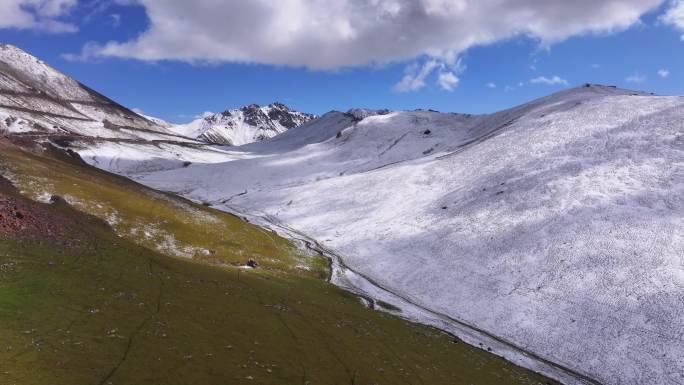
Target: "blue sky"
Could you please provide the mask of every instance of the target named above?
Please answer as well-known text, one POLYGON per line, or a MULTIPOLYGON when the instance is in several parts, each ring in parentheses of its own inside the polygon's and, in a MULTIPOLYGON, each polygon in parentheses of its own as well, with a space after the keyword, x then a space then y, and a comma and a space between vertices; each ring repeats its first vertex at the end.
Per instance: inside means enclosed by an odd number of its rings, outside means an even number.
MULTIPOLYGON (((663 17, 678 2, 665 2, 640 14, 638 21, 611 31, 572 31, 546 44, 547 32, 514 34, 481 44, 454 48, 452 57, 416 51, 416 55, 385 59, 370 56, 367 63, 349 63, 335 58, 321 64, 315 56, 300 63, 282 55, 272 60, 268 47, 254 55, 255 59, 214 58, 204 53, 190 59, 173 57, 173 52, 167 57, 149 59, 136 53, 93 55, 88 52, 88 44, 94 42, 100 51, 108 41, 125 42, 139 40, 157 21, 151 14, 154 5, 133 4, 120 0, 79 2, 65 5, 58 15, 38 15, 35 20, 42 21, 49 17, 69 26, 66 32, 31 26, 0 26, 0 41, 16 45, 45 60, 57 68, 122 104, 174 122, 186 122, 205 111, 220 111, 250 103, 265 104, 279 100, 297 109, 320 114, 333 109, 344 110, 354 107, 402 109, 431 108, 443 111, 483 113, 499 110, 571 86, 589 82, 609 84, 663 94, 684 94, 684 42, 676 24, 664 22, 663 17), (417 72, 433 61, 441 64, 422 81, 403 88, 397 85, 408 73, 414 81, 417 72), (442 73, 452 74, 457 80, 444 87, 439 78, 442 73)), ((40 12, 23 6, 27 12, 40 12)))

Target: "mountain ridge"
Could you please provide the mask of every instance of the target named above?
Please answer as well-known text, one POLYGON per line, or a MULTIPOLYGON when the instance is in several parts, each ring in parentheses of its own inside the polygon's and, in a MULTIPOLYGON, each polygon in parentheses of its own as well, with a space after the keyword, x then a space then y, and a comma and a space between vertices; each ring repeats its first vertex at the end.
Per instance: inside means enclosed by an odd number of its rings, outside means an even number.
POLYGON ((180 137, 142 116, 95 91, 47 64, 41 60, 15 46, 4 44, 0 46, 0 130, 12 133, 65 134, 113 139, 150 139, 177 141, 188 141, 188 139, 180 137))
POLYGON ((252 104, 203 117, 187 124, 174 125, 157 118, 145 115, 125 107, 52 67, 41 60, 13 45, 0 44, 0 131, 13 133, 52 134, 67 134, 104 139, 147 140, 206 143, 235 146, 268 139, 314 119, 315 115, 292 110, 282 103, 276 102, 264 107, 252 104))
POLYGON ((220 113, 208 114, 187 124, 176 125, 170 128, 175 133, 193 138, 211 144, 238 146, 269 139, 296 127, 315 119, 315 115, 292 110, 284 104, 279 102, 275 102, 265 106, 254 104, 245 105, 239 108, 226 110, 220 113))

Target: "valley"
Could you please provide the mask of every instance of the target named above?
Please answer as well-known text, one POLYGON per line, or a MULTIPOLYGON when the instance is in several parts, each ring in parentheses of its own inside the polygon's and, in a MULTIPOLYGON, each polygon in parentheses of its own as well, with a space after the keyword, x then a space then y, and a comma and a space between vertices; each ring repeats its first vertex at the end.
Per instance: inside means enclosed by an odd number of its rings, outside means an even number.
POLYGON ((474 348, 448 334, 364 307, 359 298, 324 281, 328 264, 285 240, 227 214, 150 190, 117 176, 98 171, 54 149, 14 144, 2 139, 0 156, 0 172, 17 183, 4 182, 0 191, 0 215, 18 217, 22 232, 16 233, 0 227, 0 318, 3 324, 0 340, 0 379, 3 384, 42 384, 55 382, 72 384, 303 383, 418 383, 545 384, 551 382, 480 349, 474 348), (174 251, 186 244, 184 217, 192 221, 193 236, 213 236, 200 226, 214 226, 223 233, 214 242, 200 237, 195 240, 218 251, 211 257, 174 255, 174 251), (158 242, 126 227, 132 224, 149 228, 163 221, 165 236, 178 236, 174 249, 158 248, 158 242), (36 202, 42 189, 61 193, 64 199, 53 197, 51 203, 36 202), (248 258, 259 260, 259 269, 244 268, 248 258), (106 223, 116 208, 118 225, 106 223), (222 220, 228 228, 217 227, 222 220))
POLYGON ((139 145, 130 152, 154 168, 129 169, 126 155, 111 144, 72 147, 88 161, 141 182, 245 217, 286 234, 304 234, 338 257, 346 268, 333 275, 333 283, 401 307, 403 316, 461 335, 474 345, 484 343, 508 359, 569 383, 579 380, 557 373, 554 367, 563 367, 602 384, 678 382, 683 364, 676 336, 683 323, 676 306, 682 297, 681 265, 682 243, 681 190, 684 186, 681 118, 684 106, 682 97, 663 97, 598 85, 585 85, 490 115, 475 116, 424 111, 368 111, 333 112, 271 140, 226 150, 224 161, 196 161, 188 167, 160 170, 148 145, 139 145), (472 335, 463 330, 462 323, 485 332, 472 335), (494 344, 488 334, 508 342, 509 346, 494 344), (531 352, 542 360, 532 360, 520 351, 531 352), (655 366, 649 358, 663 349, 655 366))
POLYGON ((0 170, 4 200, 28 206, 35 228, 10 204, 3 206, 3 218, 11 218, 2 237, 1 321, 6 325, 1 361, 10 363, 4 373, 10 384, 41 384, 55 374, 74 384, 196 383, 495 384, 675 384, 683 382, 684 364, 679 332, 684 326, 679 306, 684 297, 683 263, 684 99, 586 83, 503 111, 479 115, 420 110, 402 111, 355 109, 313 117, 275 103, 265 108, 253 105, 211 116, 190 126, 174 126, 120 106, 15 47, 2 46, 0 94, 8 100, 0 108, 0 170))
MULTIPOLYGON (((0 383, 9 385, 74 384, 278 384, 289 383, 316 384, 556 384, 552 380, 464 342, 457 336, 377 310, 398 311, 392 304, 344 290, 330 283, 331 262, 306 240, 289 239, 203 202, 194 202, 88 165, 74 148, 112 146, 122 155, 141 147, 157 153, 150 160, 145 156, 114 164, 147 171, 186 168, 209 159, 222 160, 234 150, 209 146, 190 138, 172 136, 158 123, 105 100, 108 110, 97 116, 73 117, 46 110, 45 99, 69 109, 65 96, 91 97, 80 85, 16 49, 7 46, 13 67, 22 69, 3 72, 5 87, 28 88, 15 108, 0 108, 5 126, 0 143, 0 340, 0 383), (143 124, 119 129, 109 124, 112 113, 122 120, 143 124), (61 79, 57 87, 42 77, 61 79)), ((76 98, 68 103, 86 104, 76 98)))

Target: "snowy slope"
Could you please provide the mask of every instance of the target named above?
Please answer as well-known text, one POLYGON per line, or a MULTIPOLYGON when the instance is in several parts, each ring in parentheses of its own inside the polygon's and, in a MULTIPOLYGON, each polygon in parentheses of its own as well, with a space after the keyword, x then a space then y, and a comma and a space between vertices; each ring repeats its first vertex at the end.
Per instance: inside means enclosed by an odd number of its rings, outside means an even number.
POLYGON ((39 59, 14 46, 0 44, 0 133, 64 134, 106 139, 182 141, 186 142, 193 141, 173 133, 157 122, 149 120, 101 95, 51 67, 39 59))
POLYGON ((99 168, 123 175, 132 175, 157 171, 170 170, 206 164, 220 163, 244 157, 242 152, 231 151, 230 148, 223 148, 201 144, 164 142, 118 141, 95 141, 85 140, 70 143, 70 147, 78 151, 79 155, 87 162, 99 168))
MULTIPOLYGON (((380 288, 393 295, 385 298, 404 308, 405 316, 458 332, 461 322, 483 332, 467 341, 481 339, 497 353, 572 383, 586 383, 588 377, 605 384, 684 384, 684 309, 684 125, 684 98, 652 96, 608 87, 591 86, 568 90, 513 109, 482 117, 426 111, 350 113, 333 112, 273 139, 241 147, 187 167, 139 173, 130 167, 115 169, 149 185, 254 216, 311 237, 340 258, 350 271, 338 271, 336 281, 378 297, 380 288), (359 273, 355 283, 349 272, 359 273)), ((140 150, 136 156, 149 159, 147 150, 140 150)))
POLYGON ((299 126, 315 118, 314 115, 293 111, 283 104, 279 103, 275 103, 262 107, 254 104, 216 114, 210 114, 185 125, 178 125, 171 128, 177 134, 197 139, 207 143, 238 146, 271 138, 288 130, 299 126))
POLYGON ((137 114, 151 122, 155 123, 158 126, 168 130, 169 131, 173 131, 168 129, 172 128, 175 125, 160 118, 155 117, 148 115, 145 114, 139 111, 135 111, 137 114))

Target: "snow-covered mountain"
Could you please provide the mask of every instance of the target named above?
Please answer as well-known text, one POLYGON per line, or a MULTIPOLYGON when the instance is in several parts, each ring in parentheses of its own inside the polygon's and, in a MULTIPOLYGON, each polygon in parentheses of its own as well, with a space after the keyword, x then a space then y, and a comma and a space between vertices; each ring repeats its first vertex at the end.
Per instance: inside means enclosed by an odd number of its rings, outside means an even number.
POLYGON ((469 342, 489 347, 496 353, 571 384, 684 384, 684 312, 684 127, 684 97, 662 97, 608 87, 589 85, 561 92, 506 111, 480 116, 422 111, 369 111, 331 112, 314 121, 269 140, 207 157, 185 165, 160 164, 166 156, 154 146, 138 144, 124 148, 121 144, 82 145, 77 149, 85 160, 132 177, 145 184, 233 211, 297 238, 309 238, 336 259, 334 282, 398 306, 403 316, 450 330, 469 342))
POLYGON ((174 125, 159 119, 135 112, 103 96, 15 46, 0 44, 0 131, 15 134, 80 136, 105 140, 144 140, 151 141, 220 144, 237 146, 270 138, 315 119, 314 115, 291 110, 283 104, 276 103, 263 107, 253 105, 209 115, 185 125, 174 125))
POLYGON ((14 46, 4 44, 0 44, 0 132, 31 134, 59 134, 108 139, 176 141, 186 142, 193 141, 173 133, 165 127, 130 110, 105 97, 53 68, 39 59, 14 46))
POLYGON ((468 342, 570 384, 684 384, 684 312, 684 98, 657 96, 609 87, 589 85, 564 91, 490 116, 417 111, 356 110, 330 113, 301 125, 283 106, 248 107, 214 118, 241 124, 181 130, 126 109, 13 46, 1 45, 0 50, 0 131, 16 135, 69 136, 67 144, 92 165, 136 178, 140 182, 242 215, 291 237, 304 239, 334 258, 334 283, 398 307, 402 316, 448 330, 468 342), (234 147, 208 146, 185 135, 223 144, 244 144, 280 131, 273 139, 234 147))
POLYGON ((174 126, 170 129, 177 134, 197 139, 206 143, 238 146, 271 138, 286 131, 297 127, 316 118, 314 115, 291 110, 286 105, 276 102, 264 107, 254 104, 216 114, 209 114, 188 124, 174 126))

